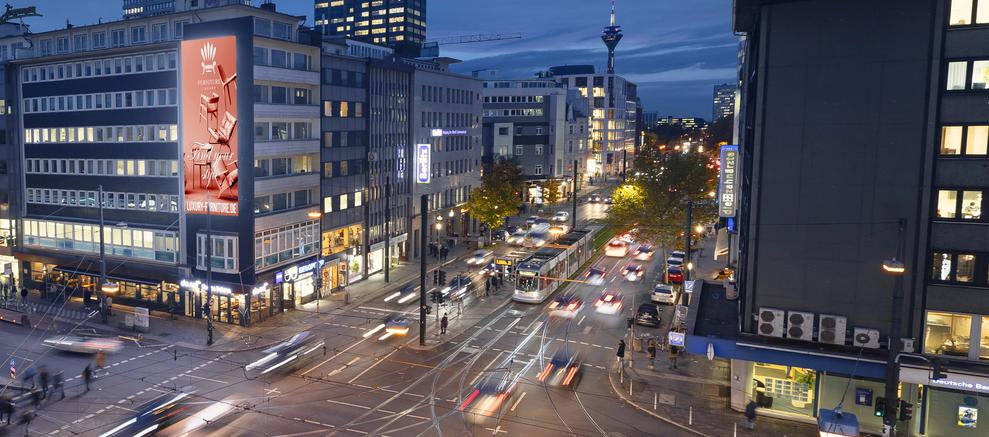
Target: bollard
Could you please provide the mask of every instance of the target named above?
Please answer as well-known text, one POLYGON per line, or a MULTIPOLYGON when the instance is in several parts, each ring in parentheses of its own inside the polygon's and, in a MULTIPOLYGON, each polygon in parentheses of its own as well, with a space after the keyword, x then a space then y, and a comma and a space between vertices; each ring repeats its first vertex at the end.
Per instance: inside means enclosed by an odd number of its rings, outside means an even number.
POLYGON ((692 425, 692 406, 689 407, 688 418, 688 424, 691 425, 692 425))
POLYGON ((630 399, 632 396, 632 380, 630 380, 629 393, 630 399))
POLYGON ((733 437, 737 437, 737 422, 733 424, 733 437))
POLYGON ((654 393, 654 410, 658 409, 657 408, 658 393, 654 393))

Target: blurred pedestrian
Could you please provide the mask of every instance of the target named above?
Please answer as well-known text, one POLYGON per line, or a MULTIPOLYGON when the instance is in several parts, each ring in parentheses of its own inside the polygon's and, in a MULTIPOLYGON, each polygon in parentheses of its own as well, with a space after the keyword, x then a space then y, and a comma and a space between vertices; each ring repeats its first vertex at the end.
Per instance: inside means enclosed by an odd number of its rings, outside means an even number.
POLYGON ((649 360, 649 368, 654 370, 654 363, 656 356, 657 351, 655 342, 653 339, 649 339, 647 349, 649 360))
POLYGON ((9 395, 3 394, 5 395, 0 395, 0 420, 1 422, 6 414, 6 424, 10 425, 14 408, 14 404, 12 399, 9 395))
POLYGON ((29 428, 32 421, 34 417, 35 413, 28 411, 24 411, 20 416, 19 423, 25 426, 25 436, 29 436, 29 428))
POLYGON ((30 393, 30 397, 31 403, 34 409, 38 409, 41 403, 42 399, 42 394, 40 389, 34 388, 30 393))
POLYGON ((96 352, 95 358, 95 362, 97 369, 103 369, 105 362, 105 353, 101 350, 96 352))
POLYGON ((42 398, 46 398, 48 393, 49 379, 50 374, 48 369, 45 365, 41 365, 39 371, 38 377, 41 391, 42 398))
POLYGON ((624 360, 625 354, 626 344, 623 339, 620 339, 619 342, 616 353, 617 361, 618 361, 619 369, 623 369, 624 360))
POLYGON ((448 320, 447 313, 444 313, 443 317, 442 317, 440 322, 441 334, 446 334, 447 329, 448 325, 448 320))
POLYGON ((53 396, 57 390, 61 395, 60 399, 65 399, 64 384, 63 372, 60 370, 53 375, 53 387, 52 392, 53 396))
POLYGON ((679 353, 679 346, 670 345, 668 349, 669 353, 669 369, 677 369, 677 364, 679 353))
POLYGON ((92 294, 91 290, 87 288, 87 289, 84 290, 84 296, 83 294, 84 302, 84 306, 89 309, 92 294))
POLYGON ((23 287, 22 288, 20 293, 21 297, 21 302, 22 304, 26 304, 28 299, 28 292, 27 288, 23 287))
POLYGON ((744 414, 746 419, 745 425, 747 429, 752 430, 754 429, 755 422, 756 416, 756 410, 757 404, 752 400, 746 405, 744 414))
POLYGON ((36 387, 36 381, 35 379, 36 375, 36 371, 34 367, 30 365, 25 371, 22 380, 25 383, 30 382, 32 389, 36 387))
POLYGON ((82 373, 82 377, 84 381, 86 388, 87 393, 90 389, 90 384, 92 377, 92 372, 91 365, 87 364, 82 373))

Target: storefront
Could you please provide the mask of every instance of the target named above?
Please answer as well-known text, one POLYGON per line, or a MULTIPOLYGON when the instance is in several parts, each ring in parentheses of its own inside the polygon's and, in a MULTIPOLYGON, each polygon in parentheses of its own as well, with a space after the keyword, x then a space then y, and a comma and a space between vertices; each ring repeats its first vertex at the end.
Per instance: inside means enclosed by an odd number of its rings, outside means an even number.
MULTIPOLYGON (((209 306, 214 322, 247 325, 255 321, 259 321, 272 314, 271 300, 272 294, 272 288, 267 282, 249 290, 236 290, 231 284, 215 283, 211 285, 212 299, 209 306)), ((200 318, 204 317, 204 304, 207 300, 207 285, 199 280, 184 280, 180 282, 184 303, 185 316, 200 318)))
POLYGON ((914 410, 919 419, 913 428, 914 434, 935 437, 948 437, 985 436, 989 427, 989 418, 983 417, 980 422, 980 414, 984 416, 989 414, 989 377, 985 376, 958 372, 946 371, 945 377, 939 380, 931 380, 930 368, 924 367, 902 366, 901 371, 901 382, 905 385, 916 387, 918 394, 918 401, 914 410))
POLYGON ((382 270, 384 265, 384 246, 384 241, 377 243, 370 246, 367 261, 367 274, 368 276, 382 270))
POLYGON ((283 309, 294 308, 313 301, 317 298, 317 273, 321 271, 320 267, 324 264, 322 260, 310 259, 291 266, 283 270, 275 271, 274 280, 275 294, 281 296, 283 303, 283 309))
MULTIPOLYGON (((84 270, 75 266, 48 264, 37 262, 28 262, 27 266, 29 274, 24 284, 29 288, 41 291, 43 298, 52 299, 90 296, 94 300, 102 292, 99 288, 100 273, 89 270, 84 270)), ((107 293, 115 305, 142 307, 157 311, 170 311, 178 313, 186 303, 177 283, 166 281, 157 281, 124 274, 118 271, 113 271, 106 276, 108 280, 118 284, 119 288, 116 292, 107 293)))

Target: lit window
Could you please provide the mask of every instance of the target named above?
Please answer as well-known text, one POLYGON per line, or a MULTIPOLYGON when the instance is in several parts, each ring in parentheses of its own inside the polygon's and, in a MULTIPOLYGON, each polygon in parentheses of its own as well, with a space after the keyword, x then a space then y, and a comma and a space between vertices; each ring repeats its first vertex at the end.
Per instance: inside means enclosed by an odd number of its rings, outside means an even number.
POLYGON ((972 332, 972 315, 928 311, 927 316, 926 327, 924 333, 924 352, 930 354, 949 355, 967 357, 970 349, 969 345, 972 332))
POLYGON ((946 90, 960 90, 965 89, 967 69, 967 62, 963 61, 958 62, 949 62, 948 67, 947 81, 946 90))
POLYGON ((354 206, 357 207, 361 206, 362 204, 363 193, 360 191, 356 191, 354 194, 354 206))
POLYGON ((971 24, 971 18, 973 7, 973 0, 951 0, 950 5, 949 25, 955 26, 956 25, 966 25, 971 24))
POLYGON ((339 196, 339 204, 340 202, 339 208, 340 210, 344 210, 348 208, 348 194, 342 194, 340 195, 339 196))
POLYGON ((938 190, 938 200, 936 214, 938 218, 947 218, 952 219, 957 217, 957 203, 958 199, 956 190, 938 190))
POLYGON ((988 89, 987 84, 989 84, 989 61, 982 60, 980 61, 973 61, 973 65, 971 83, 971 89, 988 89))
POLYGON ((329 213, 333 212, 333 207, 332 203, 333 199, 332 197, 324 197, 323 202, 323 212, 325 213, 329 213))

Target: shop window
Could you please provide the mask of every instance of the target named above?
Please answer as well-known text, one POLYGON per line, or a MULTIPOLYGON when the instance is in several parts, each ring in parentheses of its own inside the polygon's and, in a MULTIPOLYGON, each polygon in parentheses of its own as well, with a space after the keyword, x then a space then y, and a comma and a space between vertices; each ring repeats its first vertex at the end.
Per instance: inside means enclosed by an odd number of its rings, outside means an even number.
POLYGON ((756 402, 760 407, 788 413, 813 417, 816 381, 817 376, 814 370, 795 367, 761 363, 753 363, 753 394, 756 402))
POLYGON ((972 324, 972 315, 928 311, 924 337, 924 353, 965 357, 969 354, 972 324))
POLYGON ((966 88, 967 62, 963 61, 958 62, 949 62, 948 67, 946 90, 962 90, 966 88))

